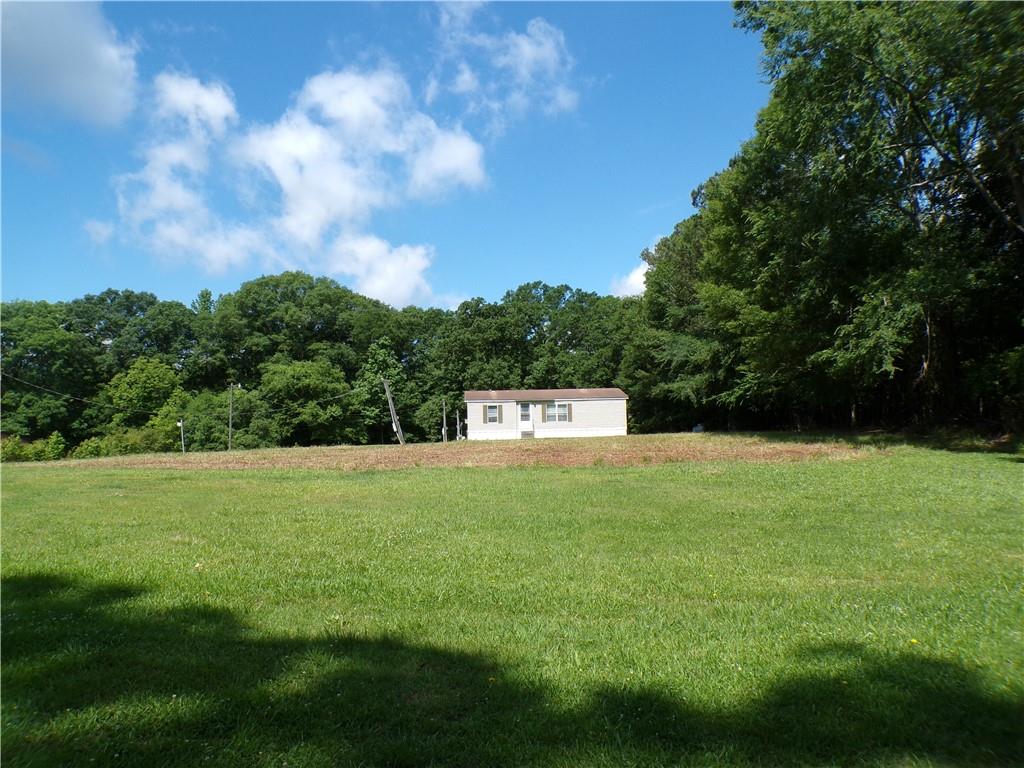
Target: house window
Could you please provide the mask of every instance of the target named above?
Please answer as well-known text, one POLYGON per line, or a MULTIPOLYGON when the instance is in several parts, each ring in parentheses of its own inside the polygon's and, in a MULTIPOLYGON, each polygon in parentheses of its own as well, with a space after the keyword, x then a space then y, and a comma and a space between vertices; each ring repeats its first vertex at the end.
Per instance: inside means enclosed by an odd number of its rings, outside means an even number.
POLYGON ((546 422, 569 422, 569 403, 548 404, 546 411, 546 422))
POLYGON ((486 405, 486 423, 499 423, 499 405, 486 405))
POLYGON ((519 405, 520 411, 520 419, 522 422, 526 422, 530 421, 530 403, 522 403, 519 405))

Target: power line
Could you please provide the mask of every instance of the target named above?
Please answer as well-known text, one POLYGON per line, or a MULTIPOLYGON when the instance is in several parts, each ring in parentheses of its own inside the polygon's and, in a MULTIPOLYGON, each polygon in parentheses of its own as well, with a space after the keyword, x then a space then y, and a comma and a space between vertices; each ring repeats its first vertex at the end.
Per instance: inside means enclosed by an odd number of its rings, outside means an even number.
POLYGON ((110 403, 103 403, 57 391, 19 378, 7 372, 3 371, 0 375, 8 378, 27 386, 59 396, 99 407, 110 408, 123 412, 136 413, 153 416, 157 415, 156 412, 125 408, 120 408, 110 403))
MULTIPOLYGON (((92 405, 116 410, 125 413, 135 413, 152 416, 157 416, 159 412, 127 408, 120 408, 110 403, 103 403, 65 393, 27 381, 5 371, 0 371, 1 375, 27 386, 62 397, 92 405)), ((348 392, 342 394, 310 402, 295 403, 285 406, 261 411, 259 415, 279 413, 296 408, 300 405, 318 405, 346 397, 348 392)))
POLYGON ((291 409, 301 404, 317 405, 346 397, 349 393, 346 392, 342 394, 316 401, 312 401, 307 403, 293 403, 290 405, 262 412, 264 413, 276 413, 291 409))

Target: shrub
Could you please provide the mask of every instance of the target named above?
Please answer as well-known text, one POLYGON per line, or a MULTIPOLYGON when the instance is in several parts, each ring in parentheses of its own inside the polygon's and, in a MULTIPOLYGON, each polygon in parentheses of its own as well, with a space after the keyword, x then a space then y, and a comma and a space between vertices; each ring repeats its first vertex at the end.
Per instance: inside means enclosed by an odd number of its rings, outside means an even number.
POLYGON ((66 443, 62 435, 58 432, 54 432, 47 438, 25 443, 15 436, 5 437, 0 444, 0 460, 5 462, 22 461, 38 461, 57 460, 63 458, 67 451, 66 443))
POLYGON ((80 459, 87 458, 95 458, 107 455, 104 451, 104 443, 100 438, 94 437, 82 441, 71 453, 72 458, 80 459))
POLYGON ((164 451, 169 449, 154 429, 147 428, 135 429, 134 428, 108 434, 102 438, 102 455, 112 456, 164 451))
POLYGON ((27 460, 27 455, 26 446, 18 436, 9 436, 3 438, 0 442, 0 461, 7 462, 23 461, 27 460))
POLYGON ((60 432, 54 431, 43 443, 44 460, 58 460, 64 458, 67 453, 67 444, 60 432))
POLYGON ((46 450, 45 440, 36 440, 24 445, 25 456, 23 460, 28 461, 44 461, 48 458, 46 450))
POLYGON ((149 424, 141 428, 121 429, 99 437, 93 437, 82 441, 71 454, 73 458, 80 459, 177 450, 178 441, 170 439, 169 435, 177 436, 177 427, 171 434, 153 419, 149 424))

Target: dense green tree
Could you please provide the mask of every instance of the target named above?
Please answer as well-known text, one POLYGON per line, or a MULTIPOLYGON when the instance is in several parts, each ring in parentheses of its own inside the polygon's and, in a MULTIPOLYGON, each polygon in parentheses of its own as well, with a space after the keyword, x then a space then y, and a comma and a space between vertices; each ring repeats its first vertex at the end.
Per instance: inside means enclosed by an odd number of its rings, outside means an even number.
POLYGON ((280 275, 263 277, 243 284, 237 292, 220 297, 213 313, 214 334, 220 348, 209 357, 224 360, 222 376, 250 387, 257 386, 264 363, 322 359, 343 370, 348 377, 353 377, 361 364, 360 358, 375 338, 387 334, 395 312, 382 304, 354 293, 328 278, 314 278, 301 272, 287 272, 280 275))
POLYGON ((138 359, 126 370, 115 375, 105 387, 102 394, 105 402, 109 402, 113 415, 110 422, 116 426, 140 426, 146 423, 175 393, 180 392, 180 384, 178 376, 172 368, 164 362, 156 359, 143 357, 138 359))
POLYGON ((91 397, 102 382, 106 368, 103 347, 93 339, 72 329, 66 305, 20 301, 4 303, 0 343, 4 376, 2 403, 4 432, 30 439, 42 438, 55 431, 74 439, 84 436, 87 430, 79 421, 86 407, 82 400, 91 397))
POLYGON ((258 411, 253 417, 270 418, 276 426, 273 430, 282 445, 326 445, 350 442, 361 433, 349 401, 350 389, 341 370, 322 360, 265 364, 259 390, 261 400, 266 404, 267 412, 258 411))
POLYGON ((759 129, 771 151, 781 151, 785 167, 770 166, 773 177, 784 179, 794 163, 804 170, 783 199, 785 214, 807 211, 794 235, 815 245, 817 259, 789 258, 781 263, 802 269, 802 282, 830 299, 835 324, 829 346, 814 342, 808 356, 811 368, 856 400, 858 392, 887 378, 896 385, 888 395, 907 402, 900 407, 928 420, 947 417, 970 392, 964 376, 980 362, 972 359, 980 350, 988 358, 1020 339, 1022 247, 1024 236, 1024 10, 1016 5, 962 3, 952 4, 785 5, 757 3, 739 7, 740 24, 763 33, 767 71, 774 81, 773 104, 759 129))
POLYGON ((936 421, 964 412, 964 403, 1004 400, 1011 392, 992 375, 1021 342, 1021 236, 1016 191, 1021 173, 1020 134, 1024 112, 1021 84, 1024 25, 1020 8, 989 5, 743 3, 738 10, 741 25, 762 33, 772 97, 759 117, 756 133, 726 169, 703 185, 694 197, 699 213, 674 234, 684 240, 655 255, 649 281, 650 318, 661 334, 654 357, 667 365, 665 381, 674 395, 768 424, 936 421))
POLYGON ((191 305, 193 345, 182 365, 182 376, 186 387, 191 390, 213 389, 218 390, 230 382, 229 365, 224 345, 218 334, 215 315, 217 303, 208 289, 202 289, 191 305))
POLYGON ((90 294, 67 304, 67 321, 71 330, 82 334, 98 343, 108 345, 118 337, 131 320, 142 316, 159 301, 153 293, 108 289, 97 295, 90 294))
POLYGON ((404 433, 412 426, 411 416, 414 403, 410 397, 409 379, 404 368, 393 351, 391 340, 386 336, 372 343, 365 356, 362 365, 352 385, 351 407, 359 426, 359 442, 391 442, 397 439, 393 432, 383 382, 384 378, 389 382, 400 422, 406 416, 406 421, 402 424, 404 433))
POLYGON ((122 369, 139 357, 147 357, 160 360, 178 370, 183 370, 196 349, 196 314, 180 302, 162 301, 152 305, 143 313, 128 320, 119 334, 111 340, 109 347, 117 368, 122 369))

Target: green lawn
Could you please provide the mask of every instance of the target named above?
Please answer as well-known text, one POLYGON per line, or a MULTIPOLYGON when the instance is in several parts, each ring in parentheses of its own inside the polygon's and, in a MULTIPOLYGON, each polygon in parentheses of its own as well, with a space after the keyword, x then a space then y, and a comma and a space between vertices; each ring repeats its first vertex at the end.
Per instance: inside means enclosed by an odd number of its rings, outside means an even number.
POLYGON ((3 766, 668 765, 1024 765, 1024 664, 1022 578, 1024 468, 1020 456, 895 447, 854 458, 768 464, 729 462, 627 467, 431 468, 351 473, 308 470, 132 470, 90 465, 13 465, 2 468, 3 766))

